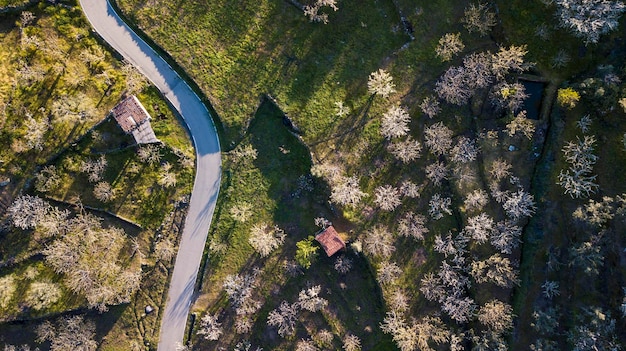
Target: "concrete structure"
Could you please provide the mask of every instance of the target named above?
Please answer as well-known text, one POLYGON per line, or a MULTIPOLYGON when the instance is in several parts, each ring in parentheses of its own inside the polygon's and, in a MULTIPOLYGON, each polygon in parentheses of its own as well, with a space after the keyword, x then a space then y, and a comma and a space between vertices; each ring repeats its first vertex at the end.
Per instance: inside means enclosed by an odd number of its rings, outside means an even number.
POLYGON ((159 142, 154 133, 151 127, 150 121, 151 117, 136 96, 133 95, 126 98, 111 110, 112 115, 125 133, 132 134, 137 144, 146 144, 159 142))

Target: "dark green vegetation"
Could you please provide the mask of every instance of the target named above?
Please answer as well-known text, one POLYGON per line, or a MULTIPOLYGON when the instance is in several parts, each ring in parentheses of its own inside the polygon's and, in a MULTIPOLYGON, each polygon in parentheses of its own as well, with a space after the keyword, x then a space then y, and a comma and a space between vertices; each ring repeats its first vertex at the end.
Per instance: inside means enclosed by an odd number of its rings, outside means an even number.
MULTIPOLYGON (((62 326, 64 320, 76 314, 87 314, 87 319, 96 323, 96 339, 103 350, 140 349, 157 343, 160 319, 159 308, 163 305, 171 262, 185 213, 185 200, 192 190, 194 153, 185 129, 155 88, 147 86, 135 70, 118 60, 90 33, 89 25, 74 1, 56 5, 42 3, 30 6, 22 13, 7 13, 0 16, 0 137, 2 143, 0 168, 2 225, 0 236, 0 277, 2 284, 0 311, 0 341, 5 344, 37 346, 34 330, 46 320, 62 326), (70 273, 57 274, 46 256, 63 237, 72 238, 69 234, 51 234, 49 223, 62 227, 75 218, 92 215, 97 217, 93 231, 99 240, 111 227, 123 230, 105 250, 97 243, 83 250, 98 250, 92 255, 82 255, 84 265, 102 268, 102 277, 117 272, 108 260, 141 273, 141 284, 122 305, 110 307, 108 312, 101 313, 89 308, 89 294, 71 282, 70 273), (124 134, 112 118, 106 118, 110 110, 126 94, 136 94, 153 118, 150 124, 163 144, 138 147, 131 136, 124 134), (18 229, 6 213, 15 199, 25 194, 38 196, 60 211, 68 211, 68 216, 26 229, 18 229), (155 310, 147 315, 144 309, 151 305, 155 310)), ((44 342, 41 349, 48 349, 50 343, 44 342)))
MULTIPOLYGON (((392 298, 402 291, 408 296, 408 310, 401 315, 420 319, 437 312, 440 305, 425 298, 419 282, 450 258, 436 250, 436 237, 467 231, 468 220, 480 214, 463 203, 469 194, 483 189, 489 198, 482 212, 497 222, 509 217, 490 185, 509 194, 521 189, 533 195, 537 207, 535 217, 514 220, 523 230, 521 246, 501 255, 519 265, 520 283, 505 287, 478 281, 482 277, 473 275, 466 293, 477 305, 476 314, 494 298, 514 305, 514 329, 502 341, 482 333, 499 328, 480 318, 459 325, 444 313, 441 319, 466 348, 485 342, 504 342, 513 350, 529 350, 531 343, 548 350, 552 341, 557 349, 573 348, 584 322, 596 329, 590 333, 605 338, 608 329, 591 320, 607 312, 617 321, 616 331, 625 330, 619 307, 624 296, 624 240, 618 196, 624 192, 623 110, 617 102, 626 96, 622 18, 620 29, 602 37, 600 44, 584 46, 582 41, 556 26, 555 7, 538 0, 489 1, 487 8, 495 14, 494 26, 487 37, 466 31, 462 23, 466 4, 447 0, 338 2, 339 11, 328 11, 329 24, 310 23, 293 2, 274 0, 250 2, 215 1, 183 2, 117 0, 124 13, 178 61, 209 97, 226 128, 225 182, 209 244, 203 293, 194 309, 217 316, 225 331, 217 342, 193 338, 199 350, 249 339, 253 345, 292 350, 307 334, 319 344, 319 329, 330 329, 336 342, 350 332, 362 338, 364 349, 371 349, 380 332, 381 312, 345 311, 330 328, 316 319, 344 302, 337 292, 319 295, 329 300, 328 310, 299 316, 295 334, 282 340, 266 322, 269 313, 283 301, 295 302, 298 291, 315 284, 334 290, 338 279, 323 254, 302 277, 287 279, 282 261, 295 259, 296 243, 314 232, 313 217, 326 216, 346 237, 364 243, 375 228, 389 228, 396 251, 387 257, 367 254, 367 266, 380 281, 383 268, 394 262, 401 270, 400 278, 377 289, 366 288, 366 280, 340 294, 355 289, 384 305, 387 311, 398 310, 392 298), (490 104, 490 88, 479 90, 464 107, 441 102, 442 109, 431 121, 419 107, 424 98, 432 95, 437 80, 451 66, 461 66, 463 56, 476 52, 495 51, 512 46, 526 46, 524 78, 546 83, 535 121, 518 119, 534 129, 529 138, 508 133, 514 115, 495 110, 490 104), (571 199, 557 183, 560 170, 568 168, 560 148, 583 134, 575 123, 588 113, 593 121, 586 135, 596 135, 595 154, 600 158, 593 168, 600 189, 591 198, 612 197, 611 220, 594 227, 571 217, 575 209, 587 203, 587 199, 571 199), (313 192, 298 200, 285 195, 298 189, 300 176, 308 176, 309 158, 292 158, 293 149, 270 137, 264 145, 250 140, 266 105, 258 105, 258 96, 269 93, 300 130, 313 158, 313 192), (253 295, 264 303, 249 332, 233 333, 233 307, 220 287, 228 274, 251 274, 255 268, 262 269, 253 295), (381 117, 391 105, 404 105, 410 115, 410 135, 424 146, 421 158, 404 165, 386 150, 391 143, 380 135, 381 117), (440 120, 452 131, 453 145, 466 137, 475 141, 481 150, 476 160, 462 164, 426 151, 424 130, 440 120), (428 216, 429 202, 437 193, 451 199, 451 215, 425 221, 429 230, 423 241, 397 235, 400 221, 410 212, 428 216), (257 224, 277 225, 288 234, 283 246, 261 259, 247 241, 257 224), (357 176, 360 190, 368 194, 357 206, 339 206, 327 202, 330 190, 336 189, 342 177, 357 176), (375 194, 384 184, 399 188, 409 180, 420 188, 418 197, 404 197, 393 211, 381 210, 375 194), (367 76, 381 67, 392 75, 396 92, 387 99, 367 94, 367 76), (447 64, 434 55, 440 38, 447 33, 459 33, 465 48, 447 64), (558 326, 550 330, 536 330, 534 314, 552 306, 559 307, 558 326), (581 93, 581 102, 569 111, 555 104, 557 89, 569 87, 581 93), (604 256, 598 273, 579 278, 582 268, 573 248, 585 250, 582 262, 604 256), (448 166, 448 176, 439 187, 426 177, 425 169, 439 160, 448 166), (513 165, 502 180, 491 172, 498 158, 513 165), (375 319, 370 330, 349 326, 355 315, 375 319), (560 296, 548 298, 543 292, 546 281, 558 283, 560 296), (350 109, 348 113, 338 113, 337 102, 350 109), (550 252, 553 257, 550 270, 545 266, 550 252), (408 22, 414 40, 403 30, 408 22), (247 209, 246 221, 241 221, 242 209, 247 209), (320 280, 321 272, 332 280, 320 280)), ((466 261, 476 263, 499 257, 490 245, 470 242, 466 261)), ((285 130, 279 123, 265 131, 277 136, 285 130)), ((363 264, 356 264, 346 278, 362 274, 363 264)), ((504 79, 513 84, 519 77, 518 72, 509 72, 504 79)))

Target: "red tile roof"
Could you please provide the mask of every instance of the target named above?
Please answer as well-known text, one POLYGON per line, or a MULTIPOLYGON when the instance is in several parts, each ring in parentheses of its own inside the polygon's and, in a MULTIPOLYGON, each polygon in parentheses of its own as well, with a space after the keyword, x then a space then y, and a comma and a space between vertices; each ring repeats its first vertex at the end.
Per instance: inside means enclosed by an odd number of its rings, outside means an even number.
POLYGON ((112 113, 117 122, 125 133, 130 133, 140 125, 151 118, 150 116, 138 99, 133 95, 125 99, 112 109, 112 113))
POLYGON ((325 251, 328 257, 332 256, 334 254, 340 250, 345 248, 346 246, 342 239, 338 235, 336 231, 333 226, 330 226, 320 233, 316 235, 315 239, 319 242, 325 251))

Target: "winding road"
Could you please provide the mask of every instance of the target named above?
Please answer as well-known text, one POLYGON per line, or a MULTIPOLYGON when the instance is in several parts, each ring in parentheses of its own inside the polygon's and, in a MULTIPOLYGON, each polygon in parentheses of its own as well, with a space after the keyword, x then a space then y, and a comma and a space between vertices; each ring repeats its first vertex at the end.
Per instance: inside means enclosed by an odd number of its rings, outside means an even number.
POLYGON ((183 341, 187 318, 192 302, 195 284, 207 236, 219 191, 221 172, 221 160, 218 136, 210 115, 204 104, 183 79, 148 45, 122 21, 107 0, 79 0, 83 11, 97 33, 112 47, 149 79, 161 92, 182 117, 186 123, 195 147, 197 159, 195 179, 189 207, 169 288, 168 295, 162 319, 158 351, 174 351, 177 344, 183 341))

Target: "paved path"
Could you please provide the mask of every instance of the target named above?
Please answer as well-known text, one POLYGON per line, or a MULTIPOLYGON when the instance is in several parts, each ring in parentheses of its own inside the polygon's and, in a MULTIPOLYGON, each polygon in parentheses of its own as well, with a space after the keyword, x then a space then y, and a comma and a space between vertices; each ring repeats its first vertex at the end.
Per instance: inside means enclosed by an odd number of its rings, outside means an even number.
POLYGON ((198 97, 171 67, 151 48, 132 31, 117 15, 107 0, 80 0, 82 8, 97 33, 127 60, 138 68, 162 93, 183 118, 189 129, 195 147, 197 158, 197 170, 188 212, 172 276, 162 320, 158 351, 174 351, 177 343, 183 341, 187 318, 192 301, 193 292, 204 247, 219 191, 221 171, 220 149, 217 134, 209 113, 198 97))

